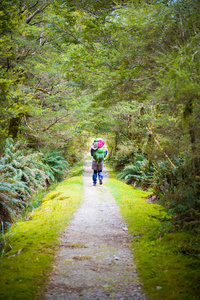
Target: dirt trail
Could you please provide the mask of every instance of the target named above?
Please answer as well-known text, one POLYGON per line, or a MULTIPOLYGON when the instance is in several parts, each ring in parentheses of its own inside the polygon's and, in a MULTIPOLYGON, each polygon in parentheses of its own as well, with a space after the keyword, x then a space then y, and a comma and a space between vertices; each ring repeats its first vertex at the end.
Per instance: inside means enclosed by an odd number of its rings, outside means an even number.
MULTIPOLYGON (((83 176, 84 180, 85 194, 83 202, 66 229, 61 236, 61 244, 60 251, 56 257, 56 264, 54 268, 47 287, 46 300, 65 299, 69 300, 82 299, 86 300, 91 299, 99 300, 108 299, 140 299, 144 300, 145 296, 141 291, 141 286, 139 282, 133 261, 133 257, 129 247, 129 237, 126 226, 123 222, 118 210, 118 207, 106 186, 102 185, 92 186, 92 179, 91 161, 87 160, 85 164, 85 172, 83 176)), ((104 170, 104 183, 109 174, 104 170)))

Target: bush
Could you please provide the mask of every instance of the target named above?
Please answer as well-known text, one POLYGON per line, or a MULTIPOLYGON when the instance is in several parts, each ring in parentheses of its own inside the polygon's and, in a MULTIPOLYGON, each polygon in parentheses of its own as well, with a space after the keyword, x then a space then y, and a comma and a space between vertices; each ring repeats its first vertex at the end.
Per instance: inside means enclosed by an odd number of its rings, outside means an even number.
POLYGON ((167 215, 172 215, 172 221, 177 225, 193 228, 200 225, 200 221, 198 221, 200 214, 200 178, 196 173, 192 159, 186 155, 180 158, 174 158, 173 161, 174 168, 169 161, 162 160, 152 163, 146 159, 144 155, 139 152, 129 152, 129 154, 125 152, 124 156, 115 158, 113 164, 118 171, 120 170, 117 177, 125 180, 127 184, 131 184, 138 187, 145 189, 153 186, 157 201, 167 208, 167 215))
POLYGON ((14 144, 13 140, 9 138, 6 143, 4 150, 4 155, 0 161, 0 168, 4 174, 4 178, 10 178, 16 182, 20 182, 27 183, 21 188, 21 197, 23 198, 29 196, 29 193, 36 191, 41 188, 45 186, 46 180, 48 177, 45 171, 45 165, 41 161, 41 155, 38 153, 28 153, 24 154, 24 150, 20 150, 20 144, 18 143, 14 144))
POLYGON ((173 162, 176 168, 174 168, 167 162, 159 161, 154 167, 155 171, 154 174, 153 183, 155 187, 159 202, 165 206, 166 206, 168 210, 168 214, 173 215, 173 220, 182 226, 194 226, 191 224, 197 224, 196 220, 199 218, 200 206, 200 182, 194 171, 192 163, 190 159, 186 157, 185 160, 176 158, 173 162))
POLYGON ((47 151, 48 150, 44 150, 44 152, 41 157, 43 163, 46 167, 46 173, 50 179, 54 182, 55 181, 59 181, 63 179, 65 175, 65 174, 64 170, 69 167, 69 165, 68 163, 61 154, 61 152, 53 150, 47 151))
POLYGON ((146 188, 150 185, 152 178, 154 169, 153 168, 152 164, 147 160, 143 154, 139 153, 135 153, 134 156, 133 162, 129 164, 125 165, 125 166, 122 171, 118 174, 118 178, 126 180, 127 185, 128 184, 132 184, 135 186, 143 186, 141 187, 146 188))
POLYGON ((51 181, 57 181, 62 179, 65 174, 64 170, 68 165, 68 164, 58 151, 51 150, 44 153, 26 151, 22 149, 19 142, 15 143, 10 137, 6 142, 4 149, 4 154, 0 160, 0 168, 1 172, 0 179, 0 221, 2 230, 11 222, 16 215, 21 215, 23 210, 29 204, 29 200, 34 193, 49 186, 51 181))

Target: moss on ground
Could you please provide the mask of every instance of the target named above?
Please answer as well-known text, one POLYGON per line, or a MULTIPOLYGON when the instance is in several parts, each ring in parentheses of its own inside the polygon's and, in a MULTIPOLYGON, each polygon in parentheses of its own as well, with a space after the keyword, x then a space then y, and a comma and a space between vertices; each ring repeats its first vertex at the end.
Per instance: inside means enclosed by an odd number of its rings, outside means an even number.
POLYGON ((54 254, 59 242, 58 237, 60 233, 66 226, 75 211, 81 202, 83 193, 83 182, 81 177, 74 177, 64 181, 55 188, 55 190, 47 194, 44 198, 41 205, 31 213, 27 221, 20 221, 13 225, 4 237, 4 251, 0 263, 0 299, 13 299, 17 300, 36 299, 42 289, 45 285, 54 260, 54 254))
POLYGON ((197 253, 193 256, 185 255, 188 253, 183 249, 199 247, 199 237, 194 235, 190 232, 179 231, 171 232, 167 229, 171 221, 162 221, 165 214, 163 207, 145 200, 149 193, 129 186, 124 183, 111 177, 106 184, 115 198, 120 208, 121 213, 128 226, 129 231, 132 236, 132 241, 131 245, 133 252, 139 275, 143 283, 144 291, 152 300, 195 300, 200 299, 199 293, 200 289, 200 261, 197 253))

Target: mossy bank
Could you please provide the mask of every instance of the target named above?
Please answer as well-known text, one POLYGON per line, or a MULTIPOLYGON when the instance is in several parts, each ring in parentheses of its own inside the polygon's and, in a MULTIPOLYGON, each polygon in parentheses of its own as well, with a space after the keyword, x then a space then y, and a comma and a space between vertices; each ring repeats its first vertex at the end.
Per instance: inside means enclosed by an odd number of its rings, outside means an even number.
POLYGON ((41 290, 45 285, 54 260, 54 254, 59 244, 58 235, 66 226, 75 211, 81 202, 83 194, 83 182, 82 177, 78 176, 67 179, 57 186, 55 190, 47 194, 44 198, 41 205, 30 214, 28 221, 21 221, 12 226, 4 237, 4 251, 0 260, 0 299, 21 299, 35 299, 39 297, 41 290))
POLYGON ((168 228, 170 224, 170 220, 166 221, 162 221, 165 214, 163 207, 145 200, 149 193, 126 185, 125 183, 119 181, 114 178, 110 178, 106 183, 117 202, 124 220, 126 221, 129 231, 132 237, 131 247, 133 251, 138 273, 143 283, 143 287, 148 299, 155 300, 195 300, 200 299, 199 293, 200 289, 200 263, 198 255, 195 254, 195 249, 199 250, 199 237, 194 235, 190 232, 178 231, 171 232, 168 228), (194 255, 187 255, 187 247, 193 247, 194 255))

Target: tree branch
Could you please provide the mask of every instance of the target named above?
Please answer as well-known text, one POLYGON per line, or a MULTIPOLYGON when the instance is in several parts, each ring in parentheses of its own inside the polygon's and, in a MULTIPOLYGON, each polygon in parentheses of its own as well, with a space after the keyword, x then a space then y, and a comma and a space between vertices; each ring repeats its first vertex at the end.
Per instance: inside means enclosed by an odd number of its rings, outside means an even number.
POLYGON ((42 130, 40 131, 44 131, 42 132, 46 131, 51 127, 57 123, 70 114, 71 113, 67 113, 66 115, 59 118, 56 118, 56 120, 46 128, 45 128, 42 130))
POLYGON ((36 90, 42 91, 43 92, 49 95, 52 95, 52 93, 42 88, 37 87, 36 90))
POLYGON ((45 21, 42 20, 40 21, 29 24, 31 26, 39 24, 45 21))
POLYGON ((47 128, 39 129, 38 128, 34 129, 29 125, 27 119, 25 114, 24 116, 25 122, 28 128, 33 131, 39 131, 44 132, 48 130, 57 123, 69 115, 71 113, 67 113, 67 114, 59 118, 56 118, 54 122, 50 124, 47 128))
MULTIPOLYGON (((24 9, 20 11, 20 13, 24 13, 28 9, 30 10, 30 9, 33 9, 39 3, 39 0, 36 1, 36 3, 34 4, 32 6, 30 5, 30 6, 26 6, 24 9)), ((20 1, 21 2, 21 1, 20 1)), ((20 4, 21 4, 21 3, 20 4)))
POLYGON ((45 0, 43 4, 39 7, 26 19, 26 23, 29 24, 29 22, 33 19, 35 15, 39 13, 49 5, 50 4, 46 4, 48 0, 45 0))

